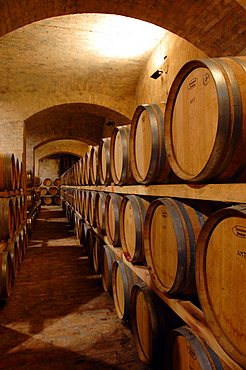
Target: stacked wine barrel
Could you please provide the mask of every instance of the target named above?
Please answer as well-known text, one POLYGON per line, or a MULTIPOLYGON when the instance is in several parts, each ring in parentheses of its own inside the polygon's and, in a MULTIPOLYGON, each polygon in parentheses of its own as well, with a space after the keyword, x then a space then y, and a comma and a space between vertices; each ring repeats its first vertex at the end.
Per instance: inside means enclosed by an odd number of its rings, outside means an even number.
POLYGON ((45 178, 41 184, 40 187, 40 195, 42 202, 43 205, 59 205, 60 203, 60 189, 61 181, 58 177, 53 180, 49 178, 45 178))
MULTIPOLYGON (((246 370, 246 329, 244 317, 246 306, 243 284, 246 280, 246 252, 245 248, 246 228, 246 205, 186 199, 165 197, 158 198, 135 195, 131 187, 131 194, 121 192, 117 195, 117 186, 137 184, 186 184, 193 187, 197 184, 245 182, 246 170, 245 104, 246 92, 246 56, 189 61, 183 66, 174 80, 166 103, 144 104, 137 107, 130 125, 116 127, 109 138, 105 138, 72 168, 62 176, 62 195, 64 200, 76 213, 81 215, 81 222, 96 231, 108 245, 103 248, 105 258, 106 284, 107 290, 113 292, 118 289, 124 293, 127 289, 122 287, 122 275, 123 268, 117 259, 127 261, 127 266, 135 265, 146 266, 156 291, 181 300, 191 296, 198 297, 208 325, 223 350, 239 365, 246 370), (88 203, 94 208, 94 216, 90 218, 88 211, 88 203), (115 282, 116 288, 111 287, 115 282)), ((168 359, 168 369, 204 368, 203 360, 212 369, 228 368, 226 364, 211 355, 211 351, 192 329, 183 326, 168 335, 169 351, 173 357, 168 359), (189 348, 188 353, 183 355, 183 348, 189 348), (199 366, 193 361, 197 358, 199 366)), ((150 363, 148 343, 141 343, 136 345, 143 363, 150 363), (142 353, 146 345, 146 353, 142 353)), ((137 319, 138 309, 132 309, 134 333, 145 333, 146 328, 138 328, 138 323, 149 320, 142 318, 137 319)), ((131 300, 139 296, 141 308, 148 300, 134 282, 131 300)), ((123 318, 124 299, 116 292, 116 304, 123 318)))
POLYGON ((10 295, 12 286, 13 280, 17 275, 19 266, 25 253, 27 246, 27 234, 26 211, 25 197, 23 191, 23 178, 22 163, 11 153, 0 153, 0 228, 0 299, 6 298, 10 295))

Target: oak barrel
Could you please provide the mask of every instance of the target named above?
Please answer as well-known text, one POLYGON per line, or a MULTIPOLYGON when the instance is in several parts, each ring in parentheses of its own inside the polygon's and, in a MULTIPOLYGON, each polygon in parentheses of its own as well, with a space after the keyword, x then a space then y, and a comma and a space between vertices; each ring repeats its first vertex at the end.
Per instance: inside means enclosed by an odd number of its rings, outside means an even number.
POLYGON ((7 240, 12 238, 15 230, 14 229, 14 209, 13 202, 11 198, 0 198, 0 240, 7 240))
POLYGON ((90 191, 88 201, 88 221, 91 226, 96 226, 95 214, 95 210, 96 202, 95 204, 97 191, 90 191))
POLYGON ((131 293, 130 304, 130 312, 132 332, 135 344, 140 360, 146 365, 153 365, 158 368, 163 368, 165 358, 164 354, 164 350, 168 334, 174 329, 183 324, 183 321, 148 287, 145 284, 141 283, 133 286, 131 293))
POLYGON ((204 315, 209 326, 216 339, 227 354, 244 368, 246 368, 246 323, 245 319, 246 305, 246 297, 244 292, 246 277, 246 205, 243 204, 225 208, 216 212, 207 219, 201 231, 198 241, 196 256, 196 280, 198 293, 204 315))
POLYGON ((90 169, 90 154, 92 153, 88 152, 87 152, 84 157, 85 158, 84 161, 84 181, 86 185, 92 184, 91 183, 91 178, 90 174, 91 176, 90 169))
POLYGON ((90 155, 89 166, 90 170, 90 174, 91 184, 96 185, 98 185, 100 181, 99 177, 98 164, 98 152, 99 146, 94 146, 91 148, 90 155))
POLYGON ((84 242, 85 253, 86 253, 88 257, 88 261, 91 267, 93 267, 93 253, 96 240, 96 234, 92 228, 88 228, 86 235, 85 244, 84 242))
POLYGON ((16 173, 15 162, 15 158, 14 154, 10 153, 0 153, 0 191, 9 190, 7 191, 15 190, 16 182, 16 173))
POLYGON ((130 316, 130 302, 131 290, 134 285, 141 282, 141 280, 123 261, 119 260, 114 262, 112 272, 112 290, 115 308, 118 317, 123 320, 129 320, 130 316))
MULTIPOLYGON (((191 370, 189 369, 198 370, 225 370, 225 368, 222 364, 219 358, 215 353, 195 332, 195 331, 187 326, 183 326, 174 330, 169 334, 165 351, 166 353, 165 365, 165 369, 172 370, 191 370)), ((227 366, 226 369, 230 369, 227 366)))
POLYGON ((52 185, 52 179, 48 178, 45 178, 43 181, 43 185, 48 187, 52 185))
POLYGON ((120 245, 120 235, 119 220, 119 216, 120 206, 122 198, 119 194, 113 193, 108 193, 106 197, 105 204, 105 214, 106 234, 107 236, 110 244, 115 245, 120 245))
POLYGON ((112 294, 112 271, 114 262, 119 258, 117 256, 112 249, 106 245, 103 245, 102 248, 101 268, 103 290, 112 294))
POLYGON ((11 257, 9 252, 7 251, 3 251, 0 255, 0 299, 9 297, 11 291, 12 283, 12 274, 11 257))
POLYGON ((53 200, 52 201, 52 196, 44 196, 43 199, 43 203, 46 205, 51 205, 53 200))
POLYGON ((49 194, 55 196, 53 195, 57 195, 59 192, 59 191, 58 187, 54 186, 50 186, 49 189, 49 194))
POLYGON ((6 250, 9 251, 11 259, 12 279, 13 277, 13 279, 17 277, 19 265, 19 252, 16 241, 15 240, 11 240, 11 241, 8 245, 6 250))
POLYGON ((41 186, 40 189, 40 195, 43 196, 47 194, 48 194, 48 188, 44 186, 41 186))
POLYGON ((95 237, 95 242, 93 248, 93 268, 96 274, 101 274, 102 255, 103 241, 97 234, 95 237))
POLYGON ((111 136, 110 155, 110 168, 113 182, 118 185, 129 184, 134 183, 134 180, 131 169, 130 154, 130 135, 131 125, 125 125, 119 126, 114 128, 111 136))
POLYGON ((216 203, 197 201, 178 200, 173 198, 160 198, 153 201, 150 205, 147 211, 144 232, 144 242, 145 256, 151 277, 155 285, 161 292, 171 294, 191 294, 196 293, 195 278, 195 257, 197 241, 202 226, 209 215, 213 213, 214 209, 223 205, 223 203, 216 203))
POLYGON ((165 103, 158 104, 145 104, 138 106, 134 113, 131 126, 130 145, 131 166, 134 177, 138 183, 146 184, 151 183, 162 183, 175 182, 175 177, 166 156, 164 137, 164 119, 165 103))
POLYGON ((80 239, 80 243, 84 248, 84 250, 86 250, 85 243, 86 243, 87 233, 90 228, 88 224, 84 222, 81 224, 80 239))
POLYGON ((106 193, 102 192, 97 192, 95 199, 95 219, 97 230, 99 234, 106 235, 106 231, 105 214, 105 207, 106 193))
POLYGON ((129 261, 136 264, 140 264, 145 263, 144 242, 143 235, 145 219, 146 212, 149 205, 149 202, 143 198, 135 195, 126 195, 122 200, 120 208, 120 239, 123 251, 126 258, 129 261))
POLYGON ((169 92, 165 114, 165 142, 168 159, 173 170, 182 180, 197 182, 208 182, 245 181, 246 155, 246 117, 244 113, 246 101, 246 56, 228 57, 196 60, 190 61, 183 66, 176 76, 169 92))
POLYGON ((18 230, 20 223, 20 215, 19 198, 16 196, 12 197, 11 198, 13 205, 13 210, 14 226, 14 231, 18 230))
POLYGON ((54 186, 60 187, 59 186, 61 185, 61 181, 60 177, 58 177, 54 179, 53 182, 54 186))
POLYGON ((20 189, 21 187, 21 175, 22 177, 21 169, 21 165, 18 158, 16 158, 15 161, 15 184, 14 188, 16 189, 20 189))
POLYGON ((18 250, 19 258, 19 265, 23 260, 23 258, 25 254, 26 249, 25 246, 25 241, 23 237, 24 236, 19 233, 17 233, 14 239, 13 239, 16 244, 18 250))
POLYGON ((100 183, 103 185, 108 185, 111 183, 112 179, 110 168, 110 151, 111 139, 112 138, 108 137, 102 139, 99 145, 98 154, 98 167, 100 183))

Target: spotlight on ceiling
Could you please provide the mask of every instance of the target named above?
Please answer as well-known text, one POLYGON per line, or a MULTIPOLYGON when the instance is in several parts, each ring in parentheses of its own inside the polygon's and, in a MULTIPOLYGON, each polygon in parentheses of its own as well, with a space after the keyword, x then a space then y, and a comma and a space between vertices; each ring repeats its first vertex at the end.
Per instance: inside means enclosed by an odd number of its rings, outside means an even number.
POLYGON ((157 79, 162 75, 163 71, 159 70, 155 71, 150 77, 150 78, 157 79))
POLYGON ((115 124, 114 123, 113 121, 110 121, 106 123, 107 126, 111 126, 115 124))

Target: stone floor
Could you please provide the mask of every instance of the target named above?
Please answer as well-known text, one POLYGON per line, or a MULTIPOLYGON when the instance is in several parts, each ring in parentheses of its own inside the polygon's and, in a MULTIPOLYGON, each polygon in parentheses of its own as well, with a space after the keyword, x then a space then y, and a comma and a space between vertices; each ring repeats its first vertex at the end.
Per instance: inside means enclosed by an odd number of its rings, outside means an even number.
POLYGON ((29 246, 12 289, 11 296, 6 300, 0 300, 0 369, 43 369, 47 370, 64 369, 96 369, 100 370, 109 369, 128 369, 141 370, 146 368, 138 359, 131 332, 121 322, 116 315, 112 297, 102 289, 102 285, 99 276, 95 275, 87 260, 68 222, 65 218, 60 206, 43 206, 33 232, 29 240, 29 246))

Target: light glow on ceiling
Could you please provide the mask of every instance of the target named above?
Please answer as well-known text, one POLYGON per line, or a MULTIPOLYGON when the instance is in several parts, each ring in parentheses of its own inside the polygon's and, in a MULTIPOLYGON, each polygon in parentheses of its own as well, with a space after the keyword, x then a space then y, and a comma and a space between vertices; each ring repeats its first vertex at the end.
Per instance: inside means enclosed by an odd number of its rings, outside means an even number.
POLYGON ((162 28, 146 22, 132 18, 114 15, 108 15, 103 19, 102 15, 100 29, 94 30, 93 34, 94 36, 92 41, 93 45, 102 56, 112 58, 127 58, 141 56, 146 52, 155 48, 163 37, 167 31, 162 28))

